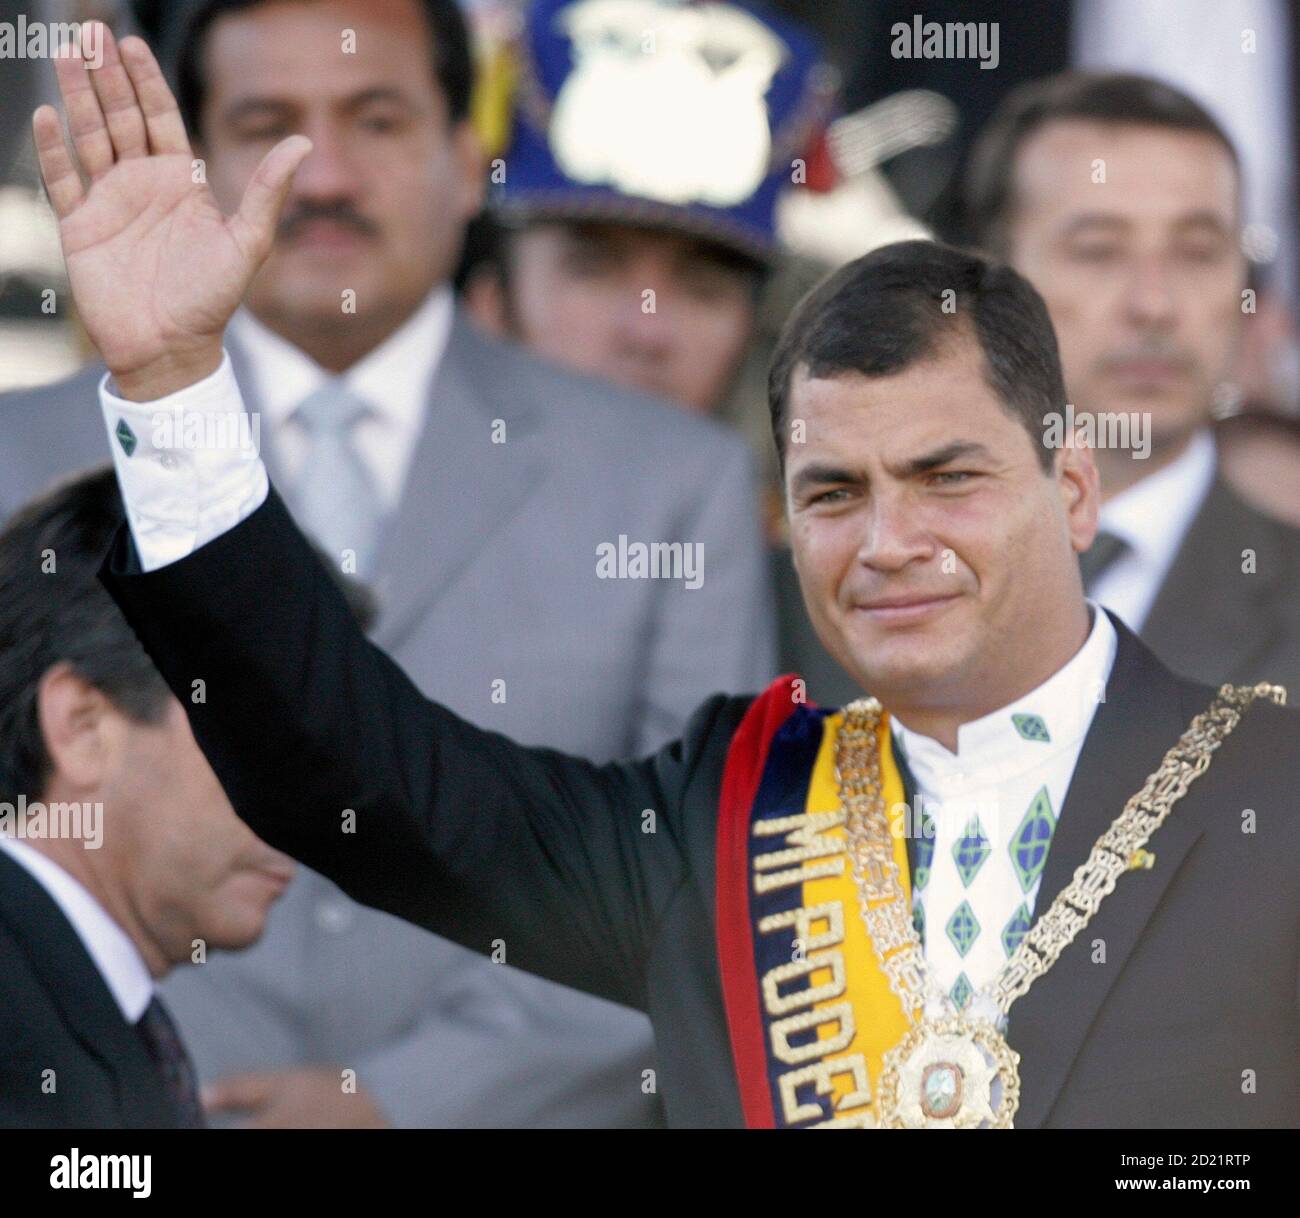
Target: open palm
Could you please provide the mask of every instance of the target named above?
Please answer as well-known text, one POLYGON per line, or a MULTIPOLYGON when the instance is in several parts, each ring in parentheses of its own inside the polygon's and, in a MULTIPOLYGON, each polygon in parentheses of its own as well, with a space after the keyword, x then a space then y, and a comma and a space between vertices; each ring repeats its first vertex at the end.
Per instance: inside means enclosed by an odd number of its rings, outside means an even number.
POLYGON ((303 137, 290 137, 268 153, 252 179, 237 213, 225 218, 196 166, 176 103, 147 45, 137 37, 124 40, 119 49, 105 28, 103 66, 91 71, 79 57, 54 60, 74 151, 66 146, 57 112, 46 105, 34 114, 33 127, 44 181, 58 219, 70 284, 83 324, 111 370, 120 378, 166 361, 179 362, 219 346, 223 329, 271 246, 277 219, 295 169, 311 147, 303 137))

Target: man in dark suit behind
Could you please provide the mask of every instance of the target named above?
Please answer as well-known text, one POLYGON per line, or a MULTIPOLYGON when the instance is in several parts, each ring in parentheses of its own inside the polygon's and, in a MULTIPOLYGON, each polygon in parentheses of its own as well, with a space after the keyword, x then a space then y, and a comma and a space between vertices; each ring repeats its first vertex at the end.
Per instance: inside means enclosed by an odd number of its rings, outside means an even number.
POLYGON ((190 733, 187 718, 95 577, 103 547, 123 517, 111 469, 63 485, 19 513, 0 535, 0 1009, 5 1013, 0 1063, 0 1127, 157 1127, 202 1124, 188 1059, 153 985, 176 964, 199 962, 210 948, 242 949, 260 937, 269 910, 294 872, 292 860, 262 842, 238 819, 190 733))
POLYGON ((1128 75, 1076 73, 1052 77, 1023 86, 1005 100, 976 142, 963 189, 966 218, 981 244, 1025 274, 1044 296, 1058 335, 1069 397, 1078 418, 1138 421, 1141 429, 1107 431, 1122 444, 1095 443, 1103 496, 1098 539, 1082 559, 1086 591, 1121 617, 1173 670, 1210 682, 1272 680, 1294 688, 1300 679, 1300 532, 1244 503, 1219 473, 1210 425, 1216 394, 1229 377, 1232 355, 1255 314, 1239 235, 1243 224, 1238 156, 1222 127, 1194 99, 1157 80, 1128 75))

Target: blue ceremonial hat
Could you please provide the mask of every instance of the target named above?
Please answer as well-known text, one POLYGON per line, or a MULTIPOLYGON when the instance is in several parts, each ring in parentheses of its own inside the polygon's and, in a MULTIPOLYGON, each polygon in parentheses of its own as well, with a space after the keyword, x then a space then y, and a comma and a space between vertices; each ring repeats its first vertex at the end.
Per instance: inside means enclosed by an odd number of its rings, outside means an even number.
POLYGON ((776 247, 775 210, 779 192, 796 178, 796 162, 809 156, 824 132, 836 85, 835 72, 821 61, 816 42, 799 27, 747 3, 718 0, 535 0, 529 9, 518 47, 518 85, 503 178, 490 199, 496 216, 506 222, 543 218, 609 220, 685 232, 717 242, 764 261, 776 247))

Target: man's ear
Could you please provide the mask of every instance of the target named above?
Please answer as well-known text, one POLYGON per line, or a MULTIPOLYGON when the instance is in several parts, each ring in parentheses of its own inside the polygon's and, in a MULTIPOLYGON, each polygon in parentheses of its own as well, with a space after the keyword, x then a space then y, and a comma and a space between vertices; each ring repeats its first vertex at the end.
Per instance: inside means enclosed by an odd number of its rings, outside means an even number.
POLYGON ((1055 473, 1063 507, 1067 518, 1072 546, 1077 553, 1082 553, 1091 546, 1097 531, 1101 499, 1099 474, 1090 448, 1079 443, 1072 435, 1054 457, 1055 473))
POLYGON ((457 164, 461 186, 462 219, 468 222, 482 210, 486 193, 487 164, 483 146, 472 124, 467 118, 454 124, 451 134, 453 154, 457 164))
POLYGON ((48 669, 38 684, 37 695, 38 723, 51 766, 50 783, 66 788, 90 790, 100 786, 107 769, 115 735, 115 712, 106 696, 82 677, 65 661, 48 669))
POLYGON ((473 269, 466 280, 462 293, 464 305, 469 315, 487 332, 501 338, 511 337, 510 313, 505 286, 496 267, 490 264, 483 264, 473 269))

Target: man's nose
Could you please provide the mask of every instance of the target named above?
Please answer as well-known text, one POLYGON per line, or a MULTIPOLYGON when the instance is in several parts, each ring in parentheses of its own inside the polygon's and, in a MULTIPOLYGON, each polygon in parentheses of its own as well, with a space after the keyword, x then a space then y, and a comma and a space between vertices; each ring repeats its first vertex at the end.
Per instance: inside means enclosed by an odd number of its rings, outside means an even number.
POLYGON ((616 318, 616 333, 619 346, 623 353, 647 360, 664 358, 672 348, 672 338, 675 322, 671 314, 672 302, 656 288, 645 284, 644 280, 630 279, 616 318))
POLYGON ((292 189, 295 196, 315 199, 347 197, 354 196, 359 187, 358 174, 346 140, 332 124, 322 123, 304 127, 302 132, 312 140, 313 147, 295 175, 292 189))
POLYGON ((1134 265, 1127 285, 1126 308, 1132 319, 1150 327, 1167 327, 1173 323, 1177 309, 1177 296, 1165 261, 1162 257, 1152 256, 1138 259, 1134 265))
POLYGON ((916 506, 903 490, 874 493, 863 516, 863 530, 857 556, 860 563, 882 571, 897 571, 914 561, 928 559, 934 553, 934 542, 920 526, 916 506))

